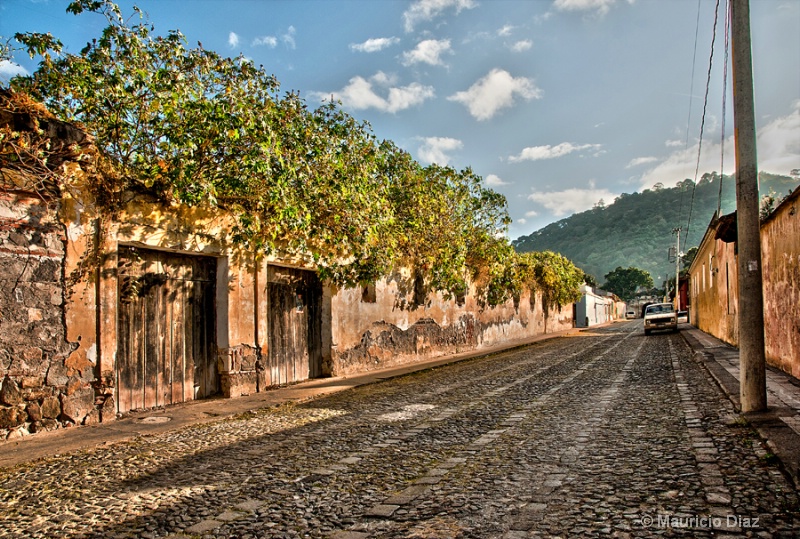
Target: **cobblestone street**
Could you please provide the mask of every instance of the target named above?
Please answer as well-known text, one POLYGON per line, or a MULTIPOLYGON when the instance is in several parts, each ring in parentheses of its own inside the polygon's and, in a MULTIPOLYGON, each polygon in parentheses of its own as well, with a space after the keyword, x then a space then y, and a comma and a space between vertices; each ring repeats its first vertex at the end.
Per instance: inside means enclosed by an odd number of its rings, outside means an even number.
POLYGON ((336 539, 385 538, 670 537, 800 537, 799 495, 755 432, 738 414, 679 333, 643 336, 640 320, 541 342, 528 347, 412 374, 299 404, 256 410, 236 417, 0 470, 0 538, 257 538, 330 537, 336 539))

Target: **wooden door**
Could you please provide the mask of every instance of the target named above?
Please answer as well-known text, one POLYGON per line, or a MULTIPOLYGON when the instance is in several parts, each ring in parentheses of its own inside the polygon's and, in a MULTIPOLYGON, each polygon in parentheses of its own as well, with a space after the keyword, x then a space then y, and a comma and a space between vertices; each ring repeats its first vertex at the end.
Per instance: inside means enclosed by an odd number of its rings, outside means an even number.
POLYGON ((119 247, 118 344, 116 368, 117 386, 117 410, 121 412, 144 409, 206 397, 219 391, 216 356, 215 311, 216 259, 208 257, 187 256, 130 247, 119 247))
POLYGON ((315 272, 271 266, 268 269, 269 335, 269 357, 265 375, 267 385, 282 385, 320 376, 322 363, 321 324, 322 286, 315 272))

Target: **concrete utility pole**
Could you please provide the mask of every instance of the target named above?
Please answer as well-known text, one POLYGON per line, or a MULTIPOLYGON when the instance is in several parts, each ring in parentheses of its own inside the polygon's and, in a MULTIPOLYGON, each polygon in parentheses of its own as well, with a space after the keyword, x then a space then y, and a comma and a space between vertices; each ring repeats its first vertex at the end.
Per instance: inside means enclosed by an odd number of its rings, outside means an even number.
POLYGON ((675 310, 680 311, 679 281, 680 269, 680 261, 681 257, 680 250, 680 241, 681 227, 673 229, 673 232, 676 236, 676 244, 675 251, 676 267, 675 290, 675 310))
POLYGON ((734 120, 735 134, 737 222, 739 311, 738 316, 741 381, 740 392, 742 413, 760 411, 767 409, 762 278, 756 141, 750 31, 749 0, 731 0, 734 120))

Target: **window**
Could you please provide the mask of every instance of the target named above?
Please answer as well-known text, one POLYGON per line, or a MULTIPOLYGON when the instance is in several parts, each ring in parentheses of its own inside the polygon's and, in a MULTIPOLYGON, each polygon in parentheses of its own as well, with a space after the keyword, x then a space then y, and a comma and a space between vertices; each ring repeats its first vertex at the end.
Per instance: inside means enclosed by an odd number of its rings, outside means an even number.
POLYGON ((727 307, 727 314, 734 314, 732 309, 730 289, 730 281, 729 264, 730 263, 726 262, 726 285, 727 307))
POLYGON ((702 273, 702 290, 705 291, 706 287, 706 266, 707 265, 703 264, 702 273))
POLYGON ((709 269, 709 286, 713 288, 713 279, 714 273, 713 262, 714 256, 711 254, 709 254, 709 263, 708 261, 709 269))

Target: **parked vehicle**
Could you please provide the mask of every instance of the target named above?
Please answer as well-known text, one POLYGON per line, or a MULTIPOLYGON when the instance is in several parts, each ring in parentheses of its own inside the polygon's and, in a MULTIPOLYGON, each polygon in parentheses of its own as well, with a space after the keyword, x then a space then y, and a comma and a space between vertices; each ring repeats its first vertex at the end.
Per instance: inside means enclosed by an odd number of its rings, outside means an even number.
POLYGON ((647 306, 644 316, 644 331, 645 335, 649 335, 653 330, 668 330, 677 331, 678 324, 677 313, 671 303, 658 303, 647 306))
POLYGON ((627 310, 626 315, 626 319, 632 319, 636 318, 636 315, 635 310, 627 310))

